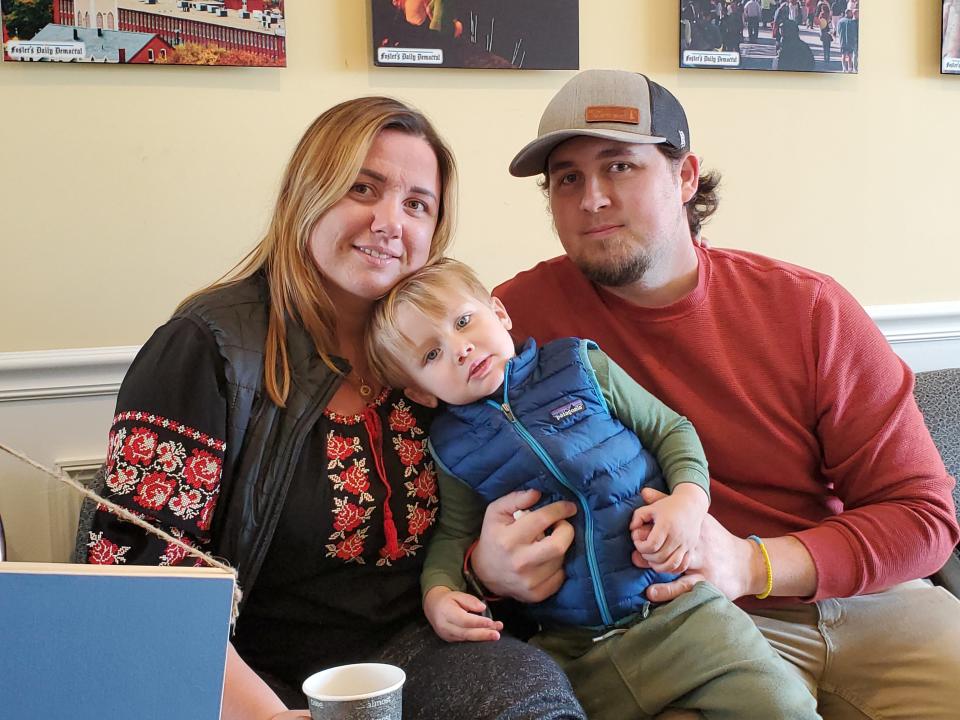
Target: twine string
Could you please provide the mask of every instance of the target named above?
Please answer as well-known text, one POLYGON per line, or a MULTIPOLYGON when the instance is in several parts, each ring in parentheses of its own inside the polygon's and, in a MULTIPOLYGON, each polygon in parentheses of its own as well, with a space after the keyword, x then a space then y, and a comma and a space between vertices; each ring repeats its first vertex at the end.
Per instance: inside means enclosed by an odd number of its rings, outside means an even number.
POLYGON ((209 565, 223 570, 231 574, 234 579, 233 599, 231 613, 231 627, 234 625, 238 616, 240 603, 242 599, 242 592, 237 581, 237 573, 234 568, 197 548, 188 544, 148 522, 133 512, 102 497, 62 471, 57 471, 47 467, 24 454, 0 442, 0 450, 31 466, 52 478, 72 488, 111 512, 118 517, 134 524, 152 534, 182 549, 187 553, 198 558, 209 565))

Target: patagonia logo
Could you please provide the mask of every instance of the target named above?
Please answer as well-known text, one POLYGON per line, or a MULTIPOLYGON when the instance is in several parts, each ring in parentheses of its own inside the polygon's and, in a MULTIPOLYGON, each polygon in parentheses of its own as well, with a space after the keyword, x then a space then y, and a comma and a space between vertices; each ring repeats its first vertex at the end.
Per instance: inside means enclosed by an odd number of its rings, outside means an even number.
POLYGON ((561 421, 585 410, 584 402, 581 400, 575 400, 575 401, 556 408, 550 411, 551 416, 557 421, 561 421))

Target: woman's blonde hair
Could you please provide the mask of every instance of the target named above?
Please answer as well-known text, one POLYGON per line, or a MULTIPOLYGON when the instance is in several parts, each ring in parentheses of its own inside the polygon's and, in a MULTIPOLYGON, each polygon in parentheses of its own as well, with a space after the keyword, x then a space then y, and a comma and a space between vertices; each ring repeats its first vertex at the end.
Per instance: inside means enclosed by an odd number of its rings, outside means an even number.
POLYGON ((432 241, 428 262, 440 258, 451 242, 456 211, 456 169, 453 154, 424 114, 395 99, 373 96, 346 101, 329 109, 314 120, 297 145, 285 171, 269 228, 260 243, 224 277, 186 299, 180 307, 204 292, 244 280, 262 270, 266 274, 270 295, 270 314, 265 346, 265 387, 272 401, 283 407, 289 393, 291 377, 286 338, 288 322, 299 322, 311 337, 323 362, 333 370, 339 372, 331 359, 337 348, 335 308, 323 285, 320 272, 315 265, 308 247, 311 232, 318 220, 349 191, 375 138, 383 130, 394 130, 424 139, 434 151, 438 163, 441 189, 437 224, 432 241))
POLYGON ((388 294, 376 302, 365 332, 365 347, 368 365, 379 381, 387 386, 402 387, 409 385, 410 380, 405 370, 402 358, 415 351, 412 343, 399 327, 398 317, 400 309, 405 306, 411 306, 429 319, 440 321, 449 310, 445 300, 437 296, 438 290, 447 289, 459 290, 480 301, 488 304, 492 302, 490 293, 472 269, 463 263, 449 258, 443 258, 425 266, 398 283, 388 294))

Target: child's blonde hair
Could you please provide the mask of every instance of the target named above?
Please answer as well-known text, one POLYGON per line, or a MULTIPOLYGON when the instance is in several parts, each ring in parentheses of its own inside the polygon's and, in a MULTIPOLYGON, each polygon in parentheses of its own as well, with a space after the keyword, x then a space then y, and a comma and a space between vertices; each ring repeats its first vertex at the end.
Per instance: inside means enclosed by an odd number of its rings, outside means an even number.
POLYGON ((485 303, 491 303, 491 295, 472 269, 463 263, 449 258, 442 258, 432 264, 427 265, 398 283, 389 293, 375 304, 365 335, 365 348, 370 369, 381 383, 394 387, 407 387, 410 383, 410 379, 404 370, 401 358, 414 350, 412 342, 400 329, 397 321, 400 308, 409 305, 431 319, 440 320, 448 309, 437 297, 437 290, 456 288, 485 303))

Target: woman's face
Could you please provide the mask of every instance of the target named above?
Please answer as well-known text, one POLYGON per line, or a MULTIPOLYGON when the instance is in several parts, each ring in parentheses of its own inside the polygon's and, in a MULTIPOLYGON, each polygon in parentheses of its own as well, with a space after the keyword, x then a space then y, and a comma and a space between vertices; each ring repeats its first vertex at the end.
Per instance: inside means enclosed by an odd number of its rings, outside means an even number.
POLYGON ((346 296, 371 302, 388 292, 398 281, 422 267, 429 257, 432 239, 437 225, 441 194, 439 166, 434 152, 425 139, 394 130, 384 130, 375 139, 352 186, 347 193, 324 214, 312 229, 309 240, 309 251, 324 280, 327 291, 333 296, 346 296))

